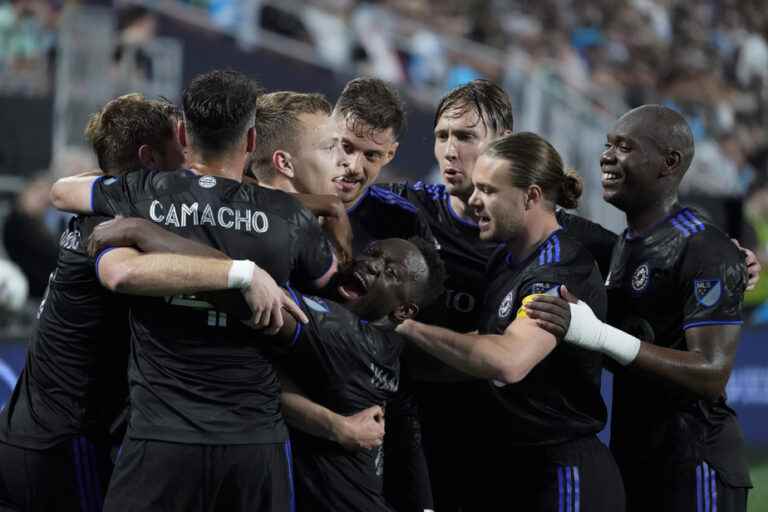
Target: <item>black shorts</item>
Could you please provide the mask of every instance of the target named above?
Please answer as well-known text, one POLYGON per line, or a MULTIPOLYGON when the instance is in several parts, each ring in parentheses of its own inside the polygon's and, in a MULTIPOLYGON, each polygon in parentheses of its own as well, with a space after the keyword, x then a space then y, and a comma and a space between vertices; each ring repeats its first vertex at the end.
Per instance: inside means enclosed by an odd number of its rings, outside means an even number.
POLYGON ((49 449, 39 450, 28 449, 0 443, 0 511, 47 512, 98 512, 102 510, 103 500, 112 470, 108 446, 95 444, 84 437, 77 437, 49 449))
POLYGON ((487 462, 484 466, 485 486, 463 510, 469 511, 512 510, 547 512, 622 512, 626 509, 624 490, 618 468, 609 450, 594 436, 553 446, 541 447, 511 447, 499 446, 494 454, 489 453, 487 462))
POLYGON ((386 404, 385 415, 386 428, 384 442, 384 495, 388 503, 399 512, 421 512, 434 509, 428 468, 423 448, 417 401, 411 390, 410 383, 405 374, 401 373, 400 386, 396 398, 386 404))
POLYGON ((120 452, 104 506, 105 511, 122 512, 142 511, 147 512, 220 512, 257 511, 294 512, 294 504, 289 443, 237 445, 195 445, 146 440, 126 439, 120 452))
POLYGON ((705 461, 693 462, 671 465, 667 463, 663 469, 649 465, 625 466, 621 467, 627 495, 627 512, 637 512, 650 510, 661 512, 746 512, 748 488, 729 485, 714 468, 705 461))
POLYGON ((502 410, 487 381, 474 381, 437 383, 413 381, 413 390, 417 398, 423 443, 434 499, 435 509, 444 512, 457 512, 471 503, 476 491, 477 483, 474 477, 480 475, 467 468, 475 468, 484 463, 483 459, 488 450, 481 447, 482 442, 487 436, 487 426, 494 424, 493 414, 507 414, 502 410))

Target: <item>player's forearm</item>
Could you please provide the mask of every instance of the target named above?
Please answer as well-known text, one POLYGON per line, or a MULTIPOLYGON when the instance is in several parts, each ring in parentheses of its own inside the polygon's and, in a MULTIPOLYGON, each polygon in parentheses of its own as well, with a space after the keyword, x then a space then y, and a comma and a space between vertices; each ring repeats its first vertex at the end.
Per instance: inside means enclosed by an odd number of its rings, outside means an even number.
POLYGON ((138 249, 145 253, 161 253, 185 255, 198 257, 231 260, 228 256, 216 249, 207 245, 188 239, 159 227, 147 221, 131 228, 131 235, 135 245, 138 249))
POLYGON ((451 330, 414 321, 408 320, 398 327, 397 331, 406 336, 419 347, 442 361, 448 365, 475 377, 506 382, 520 380, 520 370, 506 349, 498 343, 498 336, 458 333, 451 330))
POLYGON ((102 277, 107 287, 117 292, 136 295, 155 296, 186 294, 198 292, 223 290, 232 288, 229 278, 229 272, 233 262, 229 260, 206 258, 174 254, 142 254, 113 266, 106 278, 102 277))
POLYGON ((632 363, 630 367, 652 374, 665 381, 676 385, 698 397, 714 400, 723 395, 731 370, 730 365, 724 362, 713 361, 700 352, 677 350, 643 342, 636 358, 632 363))
POLYGON ((93 213, 91 201, 91 196, 93 184, 98 178, 98 176, 88 175, 78 175, 60 179, 54 183, 51 189, 50 196, 51 202, 54 207, 60 210, 80 214, 88 214, 93 213))
POLYGON ((281 393, 282 409, 283 415, 290 426, 305 433, 324 439, 337 442, 338 424, 343 420, 340 416, 327 408, 308 399, 297 390, 285 390, 281 393))

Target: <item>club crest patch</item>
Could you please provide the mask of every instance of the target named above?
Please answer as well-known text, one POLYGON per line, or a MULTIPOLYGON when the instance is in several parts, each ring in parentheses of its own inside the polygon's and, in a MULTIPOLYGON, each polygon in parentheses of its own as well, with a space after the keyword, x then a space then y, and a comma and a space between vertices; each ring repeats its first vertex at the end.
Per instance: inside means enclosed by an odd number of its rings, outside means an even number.
POLYGON ((320 299, 316 297, 311 298, 307 296, 303 296, 303 300, 308 307, 313 310, 323 313, 328 313, 329 309, 324 302, 320 299))
POLYGON ((722 283, 720 279, 703 279, 701 280, 694 280, 694 293, 698 303, 705 307, 711 307, 715 305, 720 301, 722 294, 722 283))
POLYGON ((211 188, 215 186, 216 184, 216 178, 212 176, 203 176, 199 178, 198 183, 200 187, 205 188, 211 188))
POLYGON ((511 312, 515 297, 515 290, 512 290, 506 295, 501 304, 499 308, 498 313, 499 318, 505 318, 509 316, 511 312))
POLYGON ((631 286, 634 291, 639 292, 644 290, 647 286, 649 281, 650 273, 649 268, 647 263, 644 263, 636 268, 632 276, 631 282, 631 286))

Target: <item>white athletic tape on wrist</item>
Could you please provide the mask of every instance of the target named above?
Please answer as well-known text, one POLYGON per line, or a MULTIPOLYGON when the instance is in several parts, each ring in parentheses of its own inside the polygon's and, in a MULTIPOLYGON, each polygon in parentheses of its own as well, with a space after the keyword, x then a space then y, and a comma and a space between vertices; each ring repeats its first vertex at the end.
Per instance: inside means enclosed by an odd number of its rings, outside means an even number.
POLYGON ((250 287, 252 281, 256 266, 254 262, 249 260, 233 260, 233 261, 228 273, 228 288, 233 289, 244 289, 250 287))
POLYGON ((631 363, 636 357, 640 348, 640 340, 599 320, 586 303, 580 301, 576 304, 571 304, 571 323, 565 337, 566 341, 586 349, 601 352, 607 355, 623 365, 631 363))

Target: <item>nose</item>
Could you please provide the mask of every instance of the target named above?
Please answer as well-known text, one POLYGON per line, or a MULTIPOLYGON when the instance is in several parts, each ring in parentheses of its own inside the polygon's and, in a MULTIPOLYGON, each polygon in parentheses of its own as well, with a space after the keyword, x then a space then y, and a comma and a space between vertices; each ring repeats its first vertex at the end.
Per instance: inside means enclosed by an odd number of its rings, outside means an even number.
POLYGON ((458 154, 456 146, 456 141, 455 137, 451 135, 446 142, 445 157, 448 161, 453 161, 458 158, 458 154))
POLYGON ((482 202, 479 197, 478 190, 474 189, 468 201, 468 205, 477 210, 480 210, 482 207, 482 202))
POLYGON ((616 155, 612 147, 608 147, 601 153, 600 160, 600 165, 607 164, 612 164, 616 162, 616 155))
POLYGON ((372 258, 367 259, 365 263, 367 271, 374 276, 378 276, 381 272, 383 268, 383 261, 379 258, 372 258))

